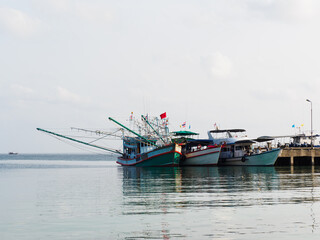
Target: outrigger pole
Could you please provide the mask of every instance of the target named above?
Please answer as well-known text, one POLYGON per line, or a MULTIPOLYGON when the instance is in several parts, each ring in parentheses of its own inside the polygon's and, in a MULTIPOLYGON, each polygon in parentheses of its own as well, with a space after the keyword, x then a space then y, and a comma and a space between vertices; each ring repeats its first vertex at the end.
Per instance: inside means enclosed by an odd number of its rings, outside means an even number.
POLYGON ((159 133, 155 130, 146 118, 142 115, 141 116, 143 119, 152 129, 159 137, 163 142, 164 144, 165 142, 164 140, 159 133))
POLYGON ((158 147, 157 145, 144 137, 139 134, 128 128, 122 124, 113 119, 114 118, 109 117, 108 119, 114 122, 130 132, 141 138, 145 141, 149 143, 154 146, 158 147))
POLYGON ((39 128, 35 128, 39 131, 41 131, 52 135, 66 139, 72 141, 86 145, 100 149, 107 151, 113 152, 114 153, 119 154, 123 155, 121 154, 124 154, 119 151, 106 148, 92 144, 81 141, 76 139, 59 134, 49 131, 39 128))

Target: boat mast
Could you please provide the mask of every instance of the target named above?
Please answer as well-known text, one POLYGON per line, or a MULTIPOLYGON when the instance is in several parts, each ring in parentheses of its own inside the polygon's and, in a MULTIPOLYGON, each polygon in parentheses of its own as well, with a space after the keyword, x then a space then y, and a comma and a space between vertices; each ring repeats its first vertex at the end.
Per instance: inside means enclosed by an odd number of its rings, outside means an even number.
POLYGON ((123 155, 122 154, 124 153, 119 152, 121 151, 115 150, 114 150, 106 148, 92 144, 81 141, 76 139, 59 134, 46 130, 39 128, 35 128, 39 131, 41 131, 52 135, 66 139, 72 141, 82 144, 86 145, 100 149, 107 151, 113 152, 114 153, 123 155))
POLYGON ((159 137, 163 142, 165 145, 165 142, 163 138, 161 136, 152 126, 146 118, 142 115, 141 116, 143 119, 152 129, 159 137))
POLYGON ((108 119, 114 122, 130 132, 141 138, 145 141, 149 143, 154 146, 158 147, 157 145, 144 137, 139 134, 128 128, 122 124, 113 119, 114 118, 109 117, 108 119))

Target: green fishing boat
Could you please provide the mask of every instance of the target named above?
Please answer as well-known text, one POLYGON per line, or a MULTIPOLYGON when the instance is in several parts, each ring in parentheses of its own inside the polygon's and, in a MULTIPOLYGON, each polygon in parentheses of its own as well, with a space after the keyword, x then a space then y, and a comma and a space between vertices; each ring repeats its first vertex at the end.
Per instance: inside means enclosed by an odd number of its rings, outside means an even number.
MULTIPOLYGON (((109 119, 121 127, 122 131, 127 130, 131 135, 124 135, 121 137, 123 141, 123 150, 117 150, 95 144, 92 143, 95 141, 86 142, 72 137, 46 130, 39 128, 36 129, 51 135, 91 147, 121 155, 118 158, 117 163, 123 166, 151 167, 156 166, 178 166, 182 155, 180 146, 176 143, 172 143, 168 134, 169 132, 167 128, 167 121, 159 122, 157 119, 157 123, 150 122, 147 117, 141 115, 141 119, 145 125, 143 129, 145 133, 138 133, 127 127, 110 117, 109 119)), ((76 129, 79 130, 94 133, 104 134, 106 137, 108 134, 101 131, 93 131, 82 129, 76 129)))
POLYGON ((145 142, 138 138, 126 137, 123 141, 123 155, 118 158, 117 163, 123 166, 136 166, 140 167, 161 166, 178 166, 180 162, 181 155, 181 146, 175 143, 167 145, 160 147, 153 146, 145 142))

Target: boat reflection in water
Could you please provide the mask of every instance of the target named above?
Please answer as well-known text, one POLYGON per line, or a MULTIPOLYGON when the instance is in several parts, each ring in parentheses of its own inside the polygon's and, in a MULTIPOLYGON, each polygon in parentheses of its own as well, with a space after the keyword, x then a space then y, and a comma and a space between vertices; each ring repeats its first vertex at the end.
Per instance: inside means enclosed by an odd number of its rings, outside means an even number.
MULTIPOLYGON (((276 195, 280 198, 270 197, 265 194, 265 199, 260 196, 259 201, 252 201, 250 194, 263 193, 268 193, 268 191, 294 190, 301 191, 302 188, 308 188, 318 186, 320 182, 320 169, 313 167, 310 174, 310 167, 298 167, 296 168, 284 167, 192 167, 158 168, 154 167, 147 168, 125 167, 119 169, 119 174, 122 174, 123 183, 123 192, 124 196, 130 196, 152 200, 150 203, 154 204, 153 200, 157 199, 159 195, 172 194, 166 198, 176 205, 185 207, 190 206, 210 206, 214 207, 225 206, 235 206, 244 205, 249 206, 257 204, 277 204, 285 200, 286 203, 291 200, 287 198, 282 199, 280 195, 276 195)), ((308 201, 311 199, 305 198, 301 194, 297 194, 294 201, 308 201)), ((147 205, 148 201, 143 202, 147 205)))
POLYGON ((139 219, 140 223, 133 223, 127 231, 129 236, 131 231, 135 231, 134 237, 149 238, 161 238, 165 239, 174 238, 191 239, 191 237, 199 238, 215 234, 226 237, 231 237, 235 233, 261 233, 260 237, 267 233, 291 233, 297 225, 289 223, 298 221, 297 216, 301 222, 301 228, 314 231, 318 226, 317 217, 320 213, 317 209, 320 200, 319 189, 320 169, 314 168, 310 174, 310 168, 270 167, 188 167, 164 168, 145 168, 125 167, 118 169, 118 175, 122 178, 123 196, 121 205, 122 211, 122 216, 130 217, 130 219, 139 219), (191 229, 196 228, 196 232, 191 229), (283 228, 284 224, 287 228, 283 228))
POLYGON ((251 167, 201 167, 149 168, 124 167, 119 169, 120 174, 122 174, 123 182, 123 195, 130 198, 126 198, 126 205, 136 205, 139 207, 129 208, 128 211, 132 211, 144 213, 155 213, 159 212, 161 207, 165 207, 170 212, 176 212, 176 207, 199 207, 208 206, 212 207, 229 206, 237 206, 242 205, 249 206, 257 203, 251 201, 250 192, 255 193, 261 191, 268 191, 280 188, 280 179, 275 168, 251 167))

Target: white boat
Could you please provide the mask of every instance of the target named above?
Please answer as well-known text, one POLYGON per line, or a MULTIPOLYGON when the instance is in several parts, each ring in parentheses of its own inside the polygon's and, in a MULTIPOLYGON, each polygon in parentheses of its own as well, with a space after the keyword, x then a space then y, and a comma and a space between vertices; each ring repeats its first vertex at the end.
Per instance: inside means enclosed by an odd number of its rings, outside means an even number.
POLYGON ((218 163, 221 147, 220 145, 213 145, 211 140, 205 139, 193 139, 192 137, 199 134, 194 132, 188 131, 177 131, 172 133, 176 138, 172 140, 179 144, 182 148, 182 153, 183 155, 180 161, 180 166, 204 166, 217 165, 218 163))
POLYGON ((213 144, 223 144, 219 158, 218 165, 226 165, 249 166, 273 166, 275 163, 281 151, 280 148, 269 150, 268 148, 264 149, 259 148, 254 148, 253 144, 262 139, 249 139, 245 134, 246 131, 243 129, 232 129, 222 130, 216 129, 208 132, 209 139, 213 140, 213 144))
POLYGON ((220 153, 221 149, 221 146, 217 146, 209 145, 207 146, 198 146, 194 149, 184 154, 184 158, 181 162, 180 165, 185 166, 204 166, 217 165, 218 163, 220 153))
POLYGON ((10 152, 7 154, 12 155, 17 155, 19 153, 15 152, 10 152))

